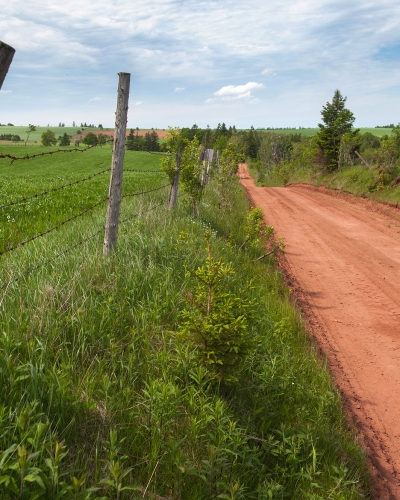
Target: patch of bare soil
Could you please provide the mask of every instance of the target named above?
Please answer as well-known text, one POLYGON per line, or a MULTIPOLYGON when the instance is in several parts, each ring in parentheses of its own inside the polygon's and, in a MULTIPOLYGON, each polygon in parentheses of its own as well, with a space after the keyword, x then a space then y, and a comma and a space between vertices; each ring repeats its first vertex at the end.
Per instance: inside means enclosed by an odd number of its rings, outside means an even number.
POLYGON ((381 500, 400 499, 400 210, 369 201, 306 185, 293 185, 283 188, 264 188, 256 186, 245 165, 239 167, 240 180, 253 204, 262 208, 267 223, 274 226, 278 236, 286 239, 286 253, 284 261, 284 271, 310 326, 311 331, 328 360, 336 383, 343 396, 345 407, 354 424, 360 439, 366 451, 375 488, 374 498, 381 500))

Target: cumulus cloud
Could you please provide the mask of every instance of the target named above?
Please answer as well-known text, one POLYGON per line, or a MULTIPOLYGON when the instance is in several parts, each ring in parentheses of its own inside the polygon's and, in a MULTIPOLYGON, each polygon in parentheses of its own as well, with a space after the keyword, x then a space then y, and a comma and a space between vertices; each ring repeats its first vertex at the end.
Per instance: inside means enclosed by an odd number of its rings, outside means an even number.
POLYGON ((176 87, 174 90, 174 92, 181 92, 186 89, 185 88, 185 87, 176 87))
POLYGON ((225 86, 220 89, 213 94, 223 100, 251 99, 253 97, 252 93, 253 91, 262 89, 265 85, 255 82, 248 82, 247 84, 234 86, 234 85, 225 86))

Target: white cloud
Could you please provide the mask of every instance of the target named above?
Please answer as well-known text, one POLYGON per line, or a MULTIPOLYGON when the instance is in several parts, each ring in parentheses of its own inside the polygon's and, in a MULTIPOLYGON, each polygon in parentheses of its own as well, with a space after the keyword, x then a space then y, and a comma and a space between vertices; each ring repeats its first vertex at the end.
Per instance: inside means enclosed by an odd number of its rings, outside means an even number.
POLYGON ((5 94, 13 93, 12 92, 12 90, 0 90, 0 93, 5 94))
POLYGON ((265 69, 260 73, 264 76, 274 76, 276 74, 273 68, 267 68, 265 69))
MULTIPOLYGON (((84 118, 103 123, 113 122, 118 71, 126 71, 136 76, 131 86, 147 105, 135 111, 140 120, 156 120, 146 117, 151 104, 164 110, 165 115, 155 114, 161 128, 171 124, 171 116, 200 124, 202 112, 198 104, 234 101, 234 106, 209 106, 207 121, 214 122, 231 119, 236 125, 279 125, 306 125, 318 123, 321 107, 338 87, 348 98, 348 106, 355 114, 371 124, 396 121, 394 102, 400 100, 400 2, 396 0, 346 2, 342 0, 283 0, 276 2, 229 0, 224 2, 189 0, 118 0, 118 10, 110 0, 67 0, 63 2, 28 0, 17 2, 12 0, 2 5, 0 15, 1 38, 17 50, 6 81, 8 86, 18 93, 18 101, 3 98, 1 111, 9 120, 29 123, 33 111, 47 123, 56 109, 60 120, 75 119, 80 110, 85 110, 84 118), (260 87, 250 87, 261 75, 264 82, 268 76, 268 95, 265 91, 260 106, 248 106, 256 103, 260 87), (184 97, 178 105, 167 96, 184 90, 184 97), (248 84, 222 86, 224 82, 232 81, 232 75, 248 84), (101 106, 93 106, 92 96, 105 96, 101 106), (24 103, 29 94, 36 107, 28 109, 24 103), (205 5, 208 15, 206 23, 203 15, 205 5), (183 112, 190 103, 194 103, 187 113, 183 112)), ((130 106, 141 106, 140 101, 130 106)))
POLYGON ((138 101, 133 104, 135 106, 139 106, 144 103, 143 102, 143 101, 138 101))
POLYGON ((101 101, 104 100, 104 97, 95 97, 90 99, 89 98, 89 102, 97 101, 101 101))
POLYGON ((259 83, 253 82, 248 82, 247 84, 234 86, 235 85, 230 85, 223 87, 219 90, 213 93, 215 96, 219 97, 223 100, 227 100, 248 99, 252 98, 252 91, 263 89, 264 85, 259 83))

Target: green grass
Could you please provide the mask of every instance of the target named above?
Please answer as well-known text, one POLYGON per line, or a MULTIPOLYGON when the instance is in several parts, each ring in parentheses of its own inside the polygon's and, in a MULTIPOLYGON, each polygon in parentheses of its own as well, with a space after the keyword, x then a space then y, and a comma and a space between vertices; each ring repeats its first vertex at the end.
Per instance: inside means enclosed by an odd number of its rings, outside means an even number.
MULTIPOLYGON (((400 185, 392 186, 391 182, 400 175, 400 168, 397 166, 388 178, 386 182, 382 183, 379 176, 379 172, 375 169, 369 169, 362 165, 344 168, 342 170, 332 173, 327 173, 317 169, 305 168, 293 168, 289 165, 283 165, 278 169, 274 169, 267 180, 262 184, 270 186, 281 186, 294 183, 306 183, 338 190, 373 199, 382 202, 398 205, 400 202, 400 185)), ((250 161, 250 170, 255 178, 258 174, 256 169, 252 167, 250 161)))
MULTIPOLYGON (((78 130, 82 130, 82 127, 55 127, 57 126, 40 127, 38 126, 35 132, 32 132, 29 137, 29 143, 34 142, 41 143, 41 135, 45 132, 50 129, 54 132, 56 138, 66 133, 71 136, 76 134, 78 130)), ((28 125, 24 126, 5 126, 1 125, 0 128, 0 135, 4 134, 8 134, 19 135, 22 141, 26 141, 27 135, 28 125)), ((83 127, 85 131, 90 130, 100 130, 97 128, 83 127)), ((107 134, 107 130, 105 128, 103 133, 107 134)))
MULTIPOLYGON (((109 258, 102 257, 102 234, 0 291, 0 498, 62 498, 197 499, 232 498, 241 499, 366 499, 368 488, 363 456, 341 413, 340 398, 332 383, 327 368, 311 344, 273 259, 252 262, 264 251, 260 241, 237 250, 245 238, 243 227, 249 203, 238 184, 232 214, 217 209, 219 200, 212 182, 206 192, 199 219, 193 219, 183 197, 173 213, 165 209, 166 195, 163 191, 137 198, 126 198, 122 216, 143 212, 121 226, 117 252, 109 258), (195 346, 182 342, 177 333, 193 282, 187 271, 202 265, 207 257, 204 232, 211 231, 212 256, 231 262, 236 274, 227 280, 226 290, 255 302, 254 309, 247 319, 252 346, 237 372, 239 383, 235 386, 219 385, 199 362, 195 346), (57 451, 56 442, 63 443, 64 458, 57 451), (145 211, 159 202, 164 205, 150 212, 145 211), (116 491, 129 485, 137 490, 116 491), (15 480, 15 494, 10 490, 15 480)), ((108 162, 110 153, 103 148, 76 155, 59 155, 35 164, 35 160, 1 167, 2 186, 15 180, 14 196, 69 179, 98 170, 98 161, 108 162)), ((104 211, 98 211, 1 258, 3 279, 9 279, 104 226, 104 211)), ((127 151, 126 162, 130 168, 157 170, 160 157, 127 151)), ((136 176, 134 186, 157 186, 160 181, 156 174, 143 174, 141 185, 136 176)), ((79 186, 81 198, 90 189, 101 195, 107 183, 93 187, 95 181, 79 186)), ((49 210, 52 221, 58 208, 52 205, 49 210)), ((74 206, 80 196, 71 197, 74 206)))
MULTIPOLYGON (((9 159, 0 159, 0 205, 2 205, 85 178, 95 173, 105 170, 111 166, 111 146, 105 146, 82 152, 60 153, 11 163, 9 159)), ((107 197, 110 175, 106 173, 91 180, 48 195, 32 199, 0 210, 0 252, 36 234, 47 230, 64 220, 82 212, 107 197)), ((153 174, 125 172, 123 184, 123 195, 149 189, 157 185, 161 186, 167 183, 166 176, 162 173, 153 174)), ((124 164, 126 169, 153 170, 159 171, 160 156, 138 152, 126 151, 124 164)), ((12 149, 12 154, 16 156, 31 155, 43 150, 52 152, 53 148, 22 147, 12 149)), ((102 207, 97 208, 94 213, 98 212, 105 213, 106 202, 102 207)), ((9 151, 8 148, 0 147, 0 153, 9 151)), ((122 215, 124 215, 124 204, 122 204, 122 215)))

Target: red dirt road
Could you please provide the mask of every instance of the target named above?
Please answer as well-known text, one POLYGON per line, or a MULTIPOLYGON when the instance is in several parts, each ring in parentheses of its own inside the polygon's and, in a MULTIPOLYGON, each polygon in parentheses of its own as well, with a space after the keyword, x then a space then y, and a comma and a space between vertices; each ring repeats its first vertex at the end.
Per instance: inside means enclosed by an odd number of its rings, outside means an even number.
POLYGON ((356 199, 309 186, 298 185, 282 188, 264 188, 256 187, 244 164, 238 169, 241 182, 253 204, 263 209, 266 223, 274 226, 277 236, 286 238, 285 266, 289 281, 309 323, 311 331, 328 359, 337 385, 344 397, 345 404, 367 453, 374 482, 376 499, 400 499, 400 211, 360 199, 356 199))

